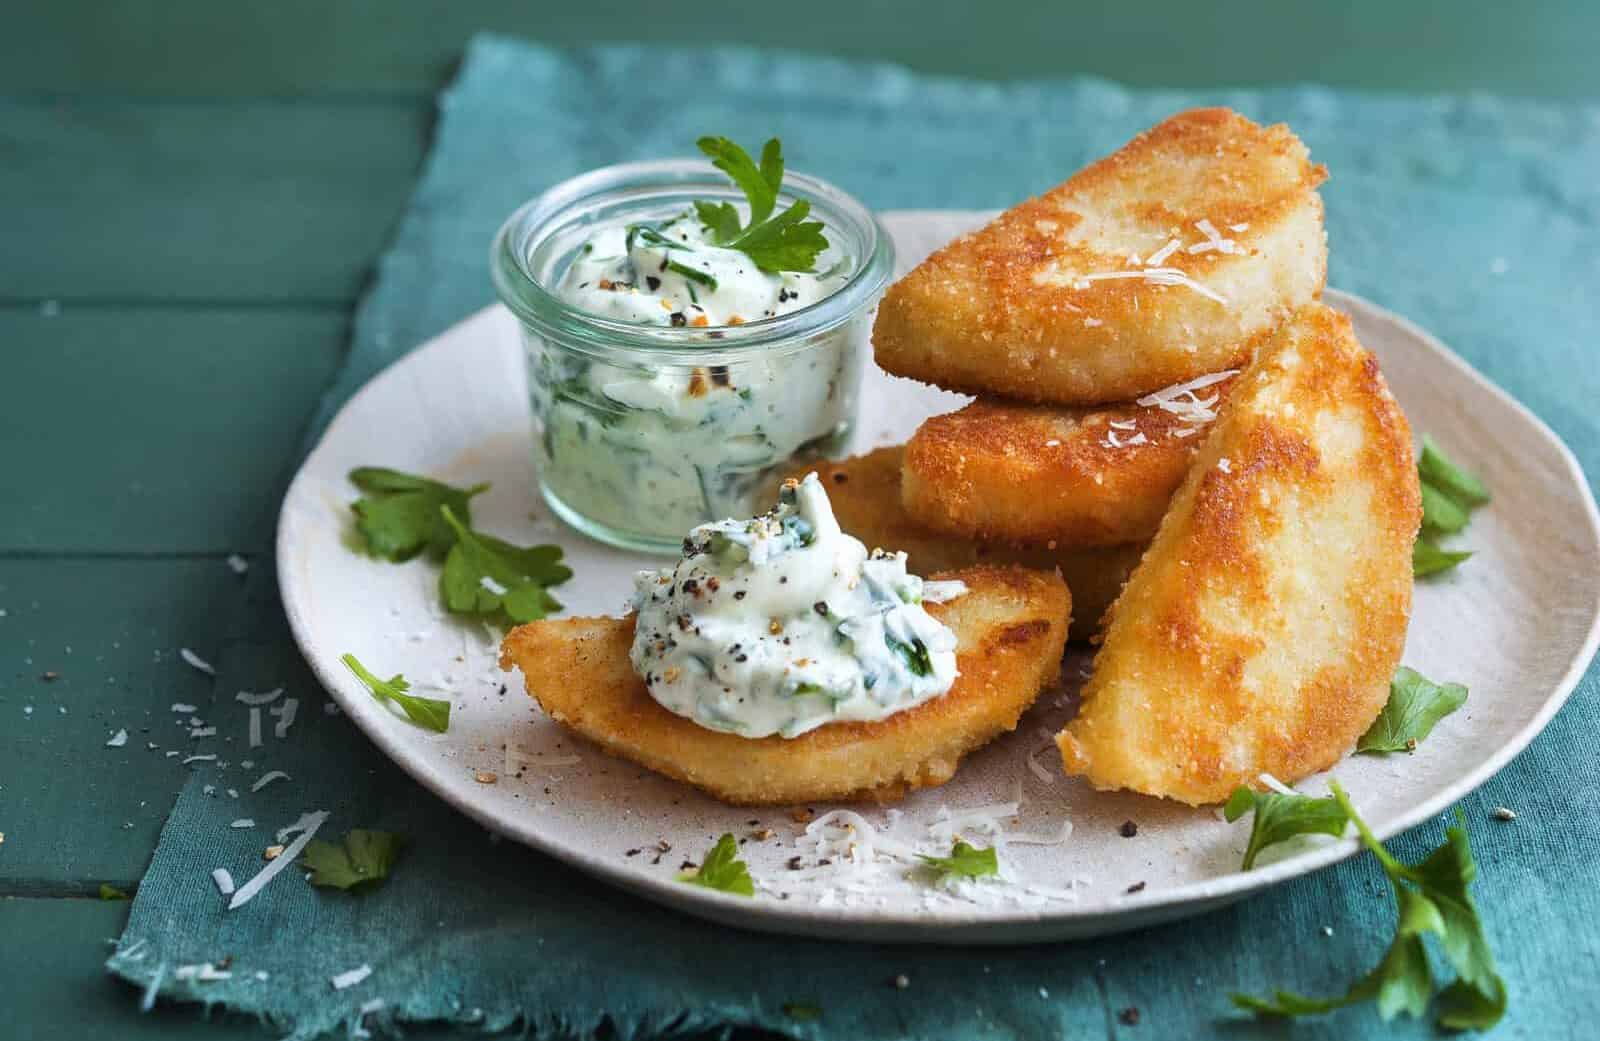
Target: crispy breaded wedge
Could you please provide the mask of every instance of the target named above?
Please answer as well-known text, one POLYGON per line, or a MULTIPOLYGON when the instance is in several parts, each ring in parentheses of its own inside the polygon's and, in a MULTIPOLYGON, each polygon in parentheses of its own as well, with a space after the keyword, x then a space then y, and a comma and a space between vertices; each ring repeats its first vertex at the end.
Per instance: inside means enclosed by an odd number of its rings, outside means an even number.
POLYGON ((875 357, 882 369, 956 390, 993 393, 1029 401, 1083 404, 1125 400, 1247 361, 1256 340, 1321 293, 1327 254, 1318 186, 1326 175, 1287 126, 1262 127, 1227 109, 1202 109, 1177 114, 1043 195, 1008 210, 985 228, 955 240, 890 288, 880 305, 874 330, 875 357))
POLYGON ((1317 303, 1286 324, 1239 379, 1141 564, 1116 603, 1077 717, 1057 738, 1066 769, 1105 789, 1123 788, 1194 804, 1221 802, 1240 784, 1259 787, 1263 771, 1290 783, 1331 765, 1346 752, 1382 709, 1405 643, 1412 588, 1411 547, 1420 522, 1420 493, 1408 425, 1372 358, 1356 340, 1348 319, 1317 303))
POLYGON ((1145 543, 1087 548, 1010 545, 936 533, 918 523, 902 504, 903 447, 892 446, 835 462, 819 462, 794 476, 815 470, 826 487, 841 527, 870 547, 907 552, 909 571, 921 575, 983 563, 1010 564, 1060 572, 1070 590, 1074 609, 1069 639, 1086 642, 1096 634, 1104 612, 1117 597, 1144 550, 1145 543))
POLYGON ((827 800, 896 800, 911 790, 949 781, 962 757, 1016 726, 1019 716, 1057 675, 1070 611, 1070 594, 1056 575, 1019 568, 977 567, 941 575, 966 582, 969 593, 945 604, 927 604, 929 612, 956 632, 958 678, 948 693, 879 721, 828 724, 794 738, 748 738, 707 729, 662 707, 650 697, 629 661, 634 619, 580 618, 537 621, 514 629, 502 644, 501 668, 520 667, 529 692, 555 720, 600 745, 606 751, 702 789, 724 801, 741 805, 765 805, 827 800))
POLYGON ((1069 546, 1105 546, 1147 541, 1153 536, 1198 447, 1212 411, 1234 380, 1231 376, 1182 396, 1168 405, 1127 403, 1092 408, 1019 404, 997 399, 979 399, 961 410, 927 420, 905 446, 901 490, 905 510, 933 529, 954 535, 1069 546))

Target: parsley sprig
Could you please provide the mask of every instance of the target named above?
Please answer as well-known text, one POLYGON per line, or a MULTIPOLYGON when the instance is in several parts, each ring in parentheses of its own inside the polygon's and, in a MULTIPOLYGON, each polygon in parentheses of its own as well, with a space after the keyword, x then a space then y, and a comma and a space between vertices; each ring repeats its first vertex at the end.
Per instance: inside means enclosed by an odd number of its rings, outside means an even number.
POLYGON ((981 877, 998 875, 999 868, 996 850, 992 848, 978 848, 960 840, 955 840, 950 856, 942 857, 919 854, 919 859, 934 873, 936 882, 943 884, 959 878, 975 879, 981 877))
POLYGON ((449 506, 441 506, 441 513, 456 537, 441 575, 441 592, 450 612, 502 617, 518 624, 540 619, 562 606, 546 589, 570 579, 572 571, 560 563, 564 551, 556 545, 538 545, 524 548, 473 530, 457 519, 449 506))
POLYGON ((364 684, 377 701, 394 701, 414 723, 427 729, 442 733, 448 730, 451 706, 448 701, 409 694, 410 684, 399 673, 388 680, 383 680, 369 671, 353 654, 346 653, 340 659, 364 684))
POLYGON ((724 833, 707 854, 696 871, 681 873, 678 877, 682 882, 749 897, 754 895, 753 881, 744 862, 739 858, 737 842, 731 833, 724 833))
POLYGON ((694 209, 716 245, 743 252, 764 272, 812 272, 817 257, 828 245, 821 222, 807 219, 811 204, 801 199, 774 215, 784 171, 781 143, 776 137, 766 141, 758 163, 740 146, 725 137, 704 136, 697 141, 698 148, 744 192, 750 210, 748 226, 743 224, 733 203, 697 201, 694 209))
POLYGON ((1413 751, 1441 719, 1459 709, 1468 697, 1468 688, 1458 683, 1436 684, 1414 670, 1401 666, 1392 680, 1389 700, 1370 728, 1358 741, 1357 751, 1361 753, 1382 753, 1413 751))
POLYGON ((300 857, 300 866, 310 872, 307 879, 310 885, 345 890, 359 886, 379 883, 387 877, 404 844, 404 839, 398 834, 370 829, 351 829, 339 844, 316 839, 306 845, 300 857))
POLYGON ((1341 804, 1331 797, 1322 798, 1268 791, 1259 793, 1241 785, 1234 792, 1224 807, 1224 817, 1230 823, 1239 820, 1244 814, 1253 812, 1251 833, 1241 868, 1247 871, 1253 868, 1257 856, 1263 849, 1302 834, 1323 834, 1339 837, 1345 832, 1348 821, 1347 813, 1341 804))
POLYGON ((1450 570, 1471 556, 1471 551, 1448 551, 1439 546, 1441 536, 1459 533, 1468 525, 1471 510, 1490 501, 1489 492, 1481 480, 1452 463, 1428 436, 1423 437, 1423 449, 1418 461, 1423 513, 1423 528, 1413 546, 1413 574, 1420 578, 1450 570))
POLYGON ((1504 981, 1499 975, 1474 902, 1468 890, 1478 871, 1459 812, 1456 825, 1447 829, 1446 842, 1417 865, 1403 864, 1390 854, 1358 814, 1341 785, 1330 784, 1334 800, 1357 829, 1363 846, 1379 860, 1397 901, 1396 935, 1379 965, 1350 986, 1345 995, 1329 998, 1309 997, 1281 989, 1266 997, 1234 993, 1231 999, 1237 1007, 1265 1016, 1286 1017, 1320 1013, 1371 1000, 1385 1021, 1400 1012, 1421 1018, 1436 995, 1424 936, 1434 934, 1457 979, 1438 993, 1437 1023, 1443 1028, 1485 1030, 1496 1024, 1505 1012, 1507 997, 1504 981))
POLYGON ((407 561, 427 549, 435 558, 443 558, 454 542, 454 534, 441 516, 441 507, 449 506, 464 522, 470 523, 469 500, 490 488, 487 482, 461 489, 428 478, 381 467, 361 467, 350 471, 349 479, 366 494, 352 504, 358 533, 364 538, 367 550, 374 555, 395 562, 407 561))

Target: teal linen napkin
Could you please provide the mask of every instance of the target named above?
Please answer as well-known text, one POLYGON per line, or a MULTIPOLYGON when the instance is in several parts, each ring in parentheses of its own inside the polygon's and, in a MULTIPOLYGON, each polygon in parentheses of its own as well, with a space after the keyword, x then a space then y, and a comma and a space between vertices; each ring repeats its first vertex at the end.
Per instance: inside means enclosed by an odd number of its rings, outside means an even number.
MULTIPOLYGON (((173 809, 109 969, 157 997, 251 1012, 300 1038, 343 1026, 357 1032, 403 1021, 442 1020, 551 1036, 655 1037, 750 1025, 815 1039, 1424 1037, 1428 1023, 1381 1024, 1369 1006, 1287 1026, 1248 1021, 1229 1009, 1229 990, 1336 993, 1378 959, 1391 931, 1391 898, 1370 856, 1342 864, 1188 923, 1095 941, 1008 949, 913 948, 776 938, 705 924, 603 886, 549 859, 492 837, 417 787, 342 718, 323 713, 323 695, 289 641, 269 568, 256 568, 221 660, 209 720, 243 733, 235 692, 284 685, 303 702, 298 724, 251 757, 242 749, 197 771, 173 809), (402 831, 411 842, 388 884, 358 896, 313 889, 290 870, 243 908, 228 913, 209 876, 216 865, 256 865, 273 831, 311 809, 330 810, 325 838, 359 826, 402 831), (266 769, 284 769, 292 779, 228 797, 266 769), (365 965, 371 976, 340 990, 333 977, 365 965), (204 980, 192 966, 210 963, 228 978, 204 980)), ((380 367, 492 299, 485 264, 490 235, 513 206, 566 176, 616 161, 689 153, 695 136, 711 131, 752 143, 779 132, 794 165, 845 186, 875 207, 1001 207, 1046 187, 1175 109, 1226 103, 1262 121, 1288 120, 1334 174, 1326 189, 1334 285, 1366 295, 1430 328, 1555 425, 1594 477, 1600 465, 1598 420, 1600 111, 1485 98, 1401 98, 1304 88, 1210 92, 1136 91, 1090 80, 994 85, 921 76, 898 68, 737 49, 695 51, 624 45, 564 52, 488 36, 474 41, 456 83, 442 96, 435 144, 412 202, 357 317, 353 347, 316 426, 380 367)), ((1463 805, 1483 870, 1476 892, 1512 995, 1501 1037, 1587 1038, 1600 1011, 1600 769, 1590 740, 1600 718, 1594 671, 1534 746, 1463 805), (1519 812, 1511 824, 1491 819, 1497 804, 1519 812)), ((1396 850, 1413 858, 1440 840, 1442 821, 1400 837, 1396 850)))

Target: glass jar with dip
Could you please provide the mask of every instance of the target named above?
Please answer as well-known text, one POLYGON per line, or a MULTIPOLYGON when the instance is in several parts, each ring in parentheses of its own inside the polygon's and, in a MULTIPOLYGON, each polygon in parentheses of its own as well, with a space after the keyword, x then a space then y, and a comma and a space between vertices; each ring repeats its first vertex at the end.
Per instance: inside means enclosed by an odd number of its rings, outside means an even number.
POLYGON ((491 268, 498 295, 520 322, 526 354, 539 489, 556 514, 583 533, 623 548, 676 553, 687 530, 706 522, 758 513, 780 479, 806 459, 841 451, 853 430, 873 308, 891 272, 894 250, 885 230, 859 201, 821 180, 792 172, 784 176, 773 213, 803 199, 828 241, 807 272, 764 270, 748 254, 715 245, 715 234, 700 217, 729 202, 746 221, 745 196, 705 160, 667 160, 614 165, 564 182, 515 211, 492 245, 491 268))

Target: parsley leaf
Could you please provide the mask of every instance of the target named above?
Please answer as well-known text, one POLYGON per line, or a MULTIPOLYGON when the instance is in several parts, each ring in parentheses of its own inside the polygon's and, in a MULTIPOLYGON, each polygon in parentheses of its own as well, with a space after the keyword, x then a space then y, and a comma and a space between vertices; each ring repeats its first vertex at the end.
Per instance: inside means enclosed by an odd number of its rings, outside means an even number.
POLYGON ((737 842, 731 833, 724 833, 707 854, 696 872, 683 872, 678 876, 680 881, 704 887, 749 897, 754 895, 754 885, 744 862, 738 858, 737 842))
POLYGON ((1469 519, 1468 508, 1458 503, 1446 493, 1424 481, 1421 485, 1421 497, 1424 529, 1445 534, 1458 533, 1466 527, 1469 519))
POLYGON ((1465 507, 1474 507, 1489 502, 1491 497, 1486 487, 1481 480, 1458 467, 1446 458, 1431 437, 1424 435, 1423 440, 1423 449, 1418 462, 1418 468, 1421 479, 1447 495, 1457 503, 1465 507))
POLYGON ((714 203, 707 201, 695 201, 694 206, 701 221, 710 230, 713 240, 719 243, 728 241, 738 236, 741 229, 741 221, 736 208, 729 202, 714 203))
POLYGON ((374 555, 395 562, 403 562, 427 550, 437 557, 443 557, 454 541, 453 533, 440 517, 440 506, 449 506, 465 519, 469 517, 468 501, 491 487, 486 483, 460 489, 427 478, 379 467, 361 467, 350 472, 349 479, 367 495, 352 504, 358 532, 364 537, 368 551, 374 555))
POLYGON ((951 855, 947 857, 919 855, 924 864, 934 871, 938 882, 943 883, 959 877, 972 878, 996 875, 1000 872, 995 848, 978 849, 958 839, 954 844, 951 855))
POLYGON ((1357 753, 1384 753, 1414 750, 1417 744, 1428 736, 1436 723, 1461 707, 1468 697, 1467 687, 1454 683, 1435 684, 1412 669, 1401 666, 1391 682, 1390 697, 1381 713, 1357 744, 1357 753))
POLYGON ((1450 570, 1473 555, 1472 551, 1447 551, 1438 546, 1436 542, 1424 535, 1419 535, 1413 547, 1413 569, 1414 577, 1421 578, 1450 570))
POLYGON ((1233 793, 1224 808, 1225 819, 1232 823, 1253 810, 1252 830, 1242 864, 1242 870, 1251 870, 1260 851, 1265 848, 1301 834, 1325 834, 1338 837, 1344 833, 1348 819, 1345 811, 1333 797, 1317 798, 1296 794, 1291 795, 1270 791, 1259 793, 1241 785, 1233 793))
POLYGON ((1450 570, 1470 556, 1470 552, 1450 552, 1438 546, 1435 536, 1460 532, 1467 526, 1472 508, 1490 501, 1488 490, 1478 478, 1461 469, 1447 459, 1430 437, 1424 436, 1422 452, 1418 461, 1418 472, 1421 483, 1423 530, 1413 547, 1413 572, 1415 577, 1424 577, 1450 570))
POLYGON ((765 272, 790 271, 811 271, 817 257, 828 245, 821 222, 804 220, 810 211, 810 202, 799 200, 777 216, 763 223, 753 225, 727 244, 729 248, 743 251, 765 272))
POLYGON ((132 899, 128 893, 107 883, 100 883, 98 891, 99 899, 103 901, 124 901, 132 899))
POLYGON ((448 730, 451 706, 448 701, 409 694, 410 684, 399 674, 386 681, 380 679, 364 667, 353 655, 346 653, 340 660, 366 685, 374 698, 380 701, 394 700, 413 722, 427 729, 442 733, 448 730))
POLYGON ((737 210, 731 203, 695 202, 695 211, 717 245, 744 252, 763 272, 811 271, 819 254, 828 246, 821 222, 809 220, 810 203, 799 199, 779 214, 773 215, 785 168, 779 140, 772 137, 763 147, 759 167, 741 147, 725 137, 701 137, 696 144, 745 194, 750 210, 749 225, 741 226, 737 210))
POLYGON ((394 833, 365 829, 353 829, 344 836, 342 845, 314 839, 305 846, 300 859, 301 866, 311 872, 308 880, 311 885, 346 890, 361 885, 379 882, 386 878, 404 843, 404 838, 394 833))
POLYGON ((718 136, 705 136, 697 139, 697 146, 712 162, 714 166, 725 173, 745 195, 750 207, 750 221, 753 226, 766 220, 775 207, 784 167, 779 138, 769 139, 764 146, 759 168, 742 147, 727 138, 718 136))
POLYGON ((446 505, 440 511, 456 536, 456 544, 451 548, 441 575, 441 588, 445 604, 451 612, 498 616, 502 614, 513 623, 534 621, 562 607, 545 589, 570 579, 572 571, 560 563, 563 551, 555 544, 521 548, 497 538, 468 529, 446 505))
POLYGON ((1498 972, 1468 887, 1477 874, 1466 831, 1459 824, 1447 830, 1446 843, 1417 865, 1405 865, 1389 854, 1354 809, 1343 789, 1334 781, 1332 794, 1357 828, 1364 846, 1378 858, 1395 894, 1397 910, 1396 937, 1378 966, 1353 984, 1341 998, 1312 998, 1281 990, 1266 998, 1240 994, 1231 995, 1236 1006, 1265 1016, 1290 1016, 1314 1014, 1368 1000, 1375 1001, 1380 1015, 1386 1021, 1402 1010, 1417 1018, 1424 1015, 1433 993, 1433 980, 1423 936, 1433 933, 1458 977, 1439 994, 1438 1024, 1448 1029, 1488 1029, 1497 1023, 1506 1009, 1506 988, 1498 972))

